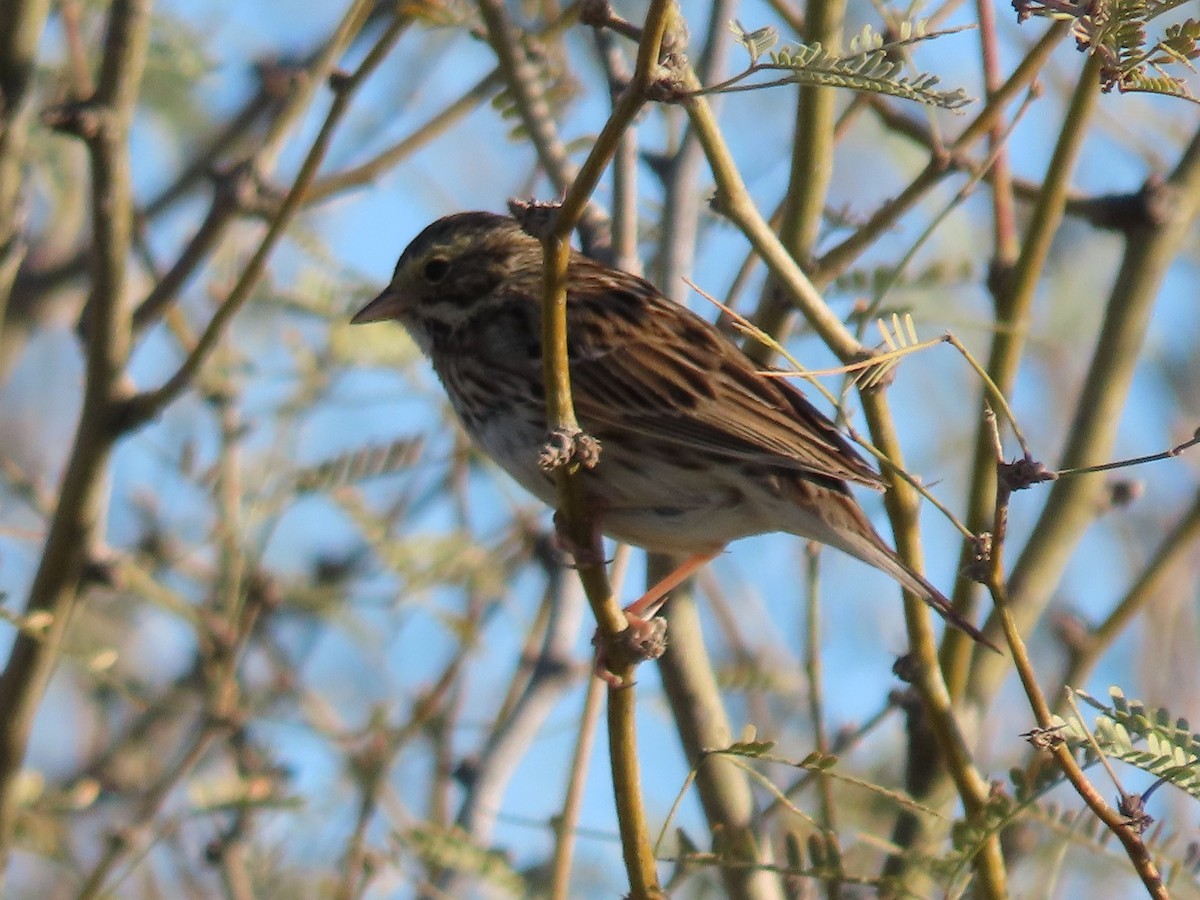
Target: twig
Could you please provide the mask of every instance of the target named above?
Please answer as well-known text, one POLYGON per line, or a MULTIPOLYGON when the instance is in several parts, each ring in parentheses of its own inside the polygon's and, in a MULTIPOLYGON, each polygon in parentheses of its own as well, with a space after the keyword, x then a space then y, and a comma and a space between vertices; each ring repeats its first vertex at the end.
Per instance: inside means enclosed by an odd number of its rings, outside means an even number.
POLYGON ((935 157, 898 196, 886 202, 855 232, 823 254, 812 265, 812 278, 819 284, 825 284, 844 273, 863 251, 889 229, 924 196, 937 185, 951 168, 949 162, 987 135, 1000 120, 1008 103, 1017 97, 1033 81, 1053 50, 1068 33, 1065 23, 1054 23, 1015 69, 1006 82, 990 95, 979 113, 950 146, 945 157, 935 157))
POLYGON ((5 97, 0 113, 0 330, 4 330, 8 316, 8 303, 18 271, 25 258, 27 243, 22 234, 20 210, 23 202, 23 189, 27 181, 25 155, 35 90, 34 74, 37 68, 38 50, 50 4, 36 0, 16 0, 7 4, 0 22, 0 59, 5 60, 0 92, 5 97))
MULTIPOLYGON (((579 819, 604 692, 604 682, 598 678, 589 678, 584 705, 580 715, 580 725, 572 760, 567 791, 562 810, 555 823, 555 847, 552 862, 551 887, 550 894, 551 900, 568 900, 575 834, 579 819)), ((614 593, 620 595, 631 551, 630 545, 620 544, 616 549, 611 571, 611 582, 614 593)))
MULTIPOLYGON (((609 252, 597 254, 597 258, 627 272, 639 275, 643 272, 639 251, 638 173, 641 163, 637 130, 630 128, 623 133, 613 156, 612 169, 612 206, 611 245, 609 252)), ((615 101, 632 77, 615 34, 611 30, 598 27, 592 30, 597 53, 604 69, 610 97, 615 101)))
MULTIPOLYGON (((787 292, 800 311, 824 341, 842 362, 855 362, 870 354, 827 305, 815 286, 757 210, 739 173, 708 104, 703 98, 692 96, 683 101, 717 184, 714 206, 738 226, 771 271, 772 275, 787 292)), ((684 88, 695 83, 694 75, 688 73, 684 80, 684 88)))
POLYGON ((582 806, 583 794, 589 768, 591 754, 604 696, 604 682, 598 678, 589 678, 583 709, 580 715, 580 726, 570 768, 570 780, 562 810, 555 823, 555 846, 552 864, 551 886, 549 894, 552 900, 570 900, 570 877, 575 834, 582 806))
MULTIPOLYGON (((809 541, 806 546, 807 577, 804 661, 808 684, 809 711, 815 750, 824 756, 829 754, 830 750, 825 722, 823 673, 820 650, 821 644, 820 601, 820 545, 809 541)), ((837 816, 831 779, 819 775, 820 823, 827 841, 836 843, 838 839, 837 816)), ((830 878, 825 885, 828 900, 837 900, 841 895, 839 878, 830 878)))
POLYGON ((104 895, 106 888, 110 890, 109 877, 115 868, 128 853, 142 850, 138 845, 139 839, 151 833, 149 826, 168 796, 200 761, 211 744, 225 727, 208 721, 195 726, 179 759, 158 777, 155 783, 149 787, 136 806, 132 825, 111 831, 103 854, 90 872, 76 896, 80 900, 91 900, 104 895))
MULTIPOLYGON (((802 85, 796 95, 795 122, 787 190, 783 199, 779 232, 781 242, 795 260, 808 264, 814 255, 833 172, 836 108, 839 92, 828 86, 802 85)), ((819 45, 837 52, 841 46, 846 0, 814 0, 807 4, 802 39, 809 46, 819 45)), ((784 338, 791 313, 789 298, 775 277, 769 277, 765 282, 761 300, 752 318, 764 330, 779 339, 784 338)), ((770 360, 765 345, 750 345, 748 354, 760 364, 770 360)))
MULTIPOLYGON (((969 350, 952 333, 948 332, 944 335, 943 340, 955 347, 973 369, 983 385, 986 396, 984 402, 990 410, 993 407, 998 408, 1002 413, 1021 449, 1025 456, 1031 455, 1030 447, 1002 390, 969 350)), ((985 422, 981 427, 988 427, 985 422)))
MULTIPOLYGON (((1005 128, 1003 122, 998 120, 989 135, 990 159, 980 174, 990 178, 992 189, 993 250, 991 263, 992 271, 1007 274, 1016 261, 1019 251, 1018 235, 1015 217, 1012 178, 1006 147, 1011 128, 1005 128)), ((995 8, 989 0, 977 0, 976 4, 984 81, 989 97, 1002 84, 999 40, 995 8)))
POLYGON ((1155 598, 1160 594, 1163 584, 1181 562, 1194 557, 1194 545, 1200 538, 1200 493, 1197 493, 1187 511, 1161 543, 1133 585, 1101 623, 1083 637, 1081 645, 1069 645, 1070 661, 1060 683, 1064 686, 1083 684, 1100 656, 1125 629, 1129 622, 1155 598))
POLYGON ((1191 438, 1165 451, 1149 455, 1126 459, 1102 464, 1061 469, 1056 472, 1057 477, 1061 477, 1100 472, 1141 465, 1152 462, 1173 459, 1192 447, 1200 443, 1200 429, 1197 429, 1191 438))
POLYGON ((494 94, 502 82, 500 70, 493 70, 451 103, 394 145, 380 152, 365 162, 315 180, 303 199, 306 206, 319 203, 348 189, 369 183, 383 173, 447 131, 461 119, 494 94))
MULTIPOLYGON (((687 122, 674 154, 667 161, 661 174, 664 190, 661 239, 658 253, 661 269, 657 274, 657 282, 672 299, 681 300, 680 279, 690 271, 694 260, 702 211, 701 179, 704 160, 702 149, 687 122)), ((736 6, 735 0, 716 0, 709 7, 705 41, 696 66, 699 81, 714 79, 722 69, 732 45, 728 38, 728 23, 736 6)), ((679 110, 667 110, 667 116, 678 115, 679 110)))
MULTIPOLYGON (((866 720, 856 729, 837 735, 829 751, 837 755, 844 755, 856 747, 878 727, 884 723, 889 715, 897 709, 901 702, 902 692, 894 691, 880 709, 866 720)), ((759 840, 765 840, 767 836, 765 829, 787 806, 778 798, 770 803, 760 816, 759 829, 759 840)), ((791 800, 823 773, 816 771, 807 771, 782 791, 782 797, 791 800)))
POLYGON ((80 585, 88 555, 93 553, 106 485, 104 475, 116 436, 109 416, 126 389, 122 381, 130 344, 128 314, 124 302, 127 257, 132 234, 132 185, 128 136, 149 41, 150 3, 146 0, 116 0, 111 9, 96 92, 85 106, 55 111, 56 123, 84 138, 92 162, 92 227, 96 251, 86 318, 86 383, 75 443, 67 463, 53 517, 24 611, 49 613, 51 622, 42 641, 18 634, 0 682, 0 707, 6 711, 0 726, 0 870, 6 862, 16 815, 14 781, 24 756, 33 719, 51 673, 80 585))
MULTIPOLYGON (((248 299, 265 270, 267 260, 283 236, 315 176, 332 140, 333 135, 358 88, 382 61, 409 22, 406 18, 397 17, 393 19, 353 74, 338 74, 330 79, 333 100, 324 122, 301 166, 300 171, 255 251, 247 262, 234 286, 176 372, 160 387, 129 398, 119 416, 120 427, 125 430, 137 427, 155 416, 188 388, 217 344, 226 327, 248 299)), ((356 0, 343 18, 331 43, 331 47, 343 47, 359 30, 372 9, 369 0, 356 0)))
MULTIPOLYGON (((470 786, 463 799, 456 822, 478 845, 487 846, 491 843, 496 815, 500 809, 505 789, 536 735, 564 691, 573 681, 568 652, 577 639, 583 614, 583 605, 577 583, 565 577, 564 570, 558 569, 549 575, 544 605, 550 612, 535 664, 524 689, 503 718, 498 718, 476 755, 470 786)), ((447 887, 448 893, 456 896, 462 894, 462 889, 447 887)))
MULTIPOLYGON (((546 421, 553 434, 581 435, 571 399, 567 347, 566 280, 570 249, 567 239, 585 209, 589 198, 624 132, 646 100, 670 19, 679 14, 673 0, 653 0, 647 12, 633 78, 619 100, 566 194, 551 226, 541 233, 545 257, 545 281, 542 320, 543 371, 546 396, 546 421)), ((660 894, 641 795, 634 713, 633 660, 621 653, 606 653, 618 686, 609 686, 608 727, 614 789, 625 862, 633 900, 647 900, 660 894)), ((615 645, 617 636, 629 625, 608 583, 598 549, 598 526, 584 500, 578 478, 579 461, 555 468, 563 530, 576 546, 592 550, 594 558, 580 568, 580 576, 598 624, 598 639, 602 650, 615 645)), ((496 16, 490 0, 482 0, 485 16, 496 16)), ((514 50, 506 44, 496 52, 512 54, 514 50)))
MULTIPOLYGON (((1012 276, 997 290, 995 307, 997 327, 994 331, 987 366, 989 390, 994 386, 993 398, 1012 392, 1024 350, 1028 319, 1054 235, 1061 223, 1070 179, 1088 131, 1086 126, 1099 102, 1095 85, 1100 65, 1098 57, 1089 57, 1078 77, 1072 99, 1047 168, 1044 185, 1012 276)), ((971 480, 968 490, 966 522, 969 528, 980 531, 994 503, 995 457, 990 451, 984 422, 976 430, 971 480)), ((973 648, 953 635, 948 635, 941 656, 957 698, 964 691, 973 648)), ((973 589, 964 580, 952 596, 957 608, 969 616, 973 611, 973 589)), ((959 563, 966 564, 971 547, 964 546, 959 563)))
MULTIPOLYGON (((489 44, 497 55, 500 70, 543 168, 556 190, 565 193, 578 179, 580 174, 570 159, 545 96, 541 77, 525 52, 517 30, 509 19, 503 3, 498 0, 476 0, 487 31, 489 44)), ((590 253, 597 247, 607 245, 607 217, 599 207, 590 201, 590 191, 585 205, 576 216, 576 222, 581 224, 584 250, 590 253)))
MULTIPOLYGON (((1009 610, 1007 589, 1003 580, 1003 550, 1006 538, 1010 489, 1004 476, 1005 466, 1002 459, 998 463, 999 473, 994 521, 991 563, 987 578, 987 584, 1019 677, 1040 729, 1054 728, 1052 712, 1038 684, 1034 670, 1019 630, 1009 610)), ((1158 871, 1140 835, 1127 819, 1107 804, 1087 778, 1075 759, 1071 749, 1066 742, 1058 742, 1050 748, 1067 778, 1095 814, 1119 839, 1150 896, 1160 898, 1169 897, 1158 871)))

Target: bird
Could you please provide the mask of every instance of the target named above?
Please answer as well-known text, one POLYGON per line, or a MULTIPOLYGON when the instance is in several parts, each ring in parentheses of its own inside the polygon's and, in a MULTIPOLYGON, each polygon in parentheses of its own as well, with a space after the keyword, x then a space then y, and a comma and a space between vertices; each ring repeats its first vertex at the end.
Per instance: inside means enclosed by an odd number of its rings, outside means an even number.
MULTIPOLYGON (((579 426, 601 448, 596 466, 578 470, 582 493, 604 535, 652 551, 689 556, 681 571, 692 571, 737 538, 783 531, 838 549, 886 573, 964 633, 996 649, 923 575, 902 561, 875 529, 852 493, 851 484, 882 491, 886 484, 837 428, 793 384, 763 371, 713 324, 663 294, 647 280, 571 250, 566 279, 567 356, 572 397, 579 426)), ((553 508, 557 497, 554 477, 538 460, 547 438, 542 352, 543 245, 511 217, 480 210, 450 214, 429 224, 402 251, 389 284, 351 319, 351 323, 399 322, 433 366, 464 429, 473 441, 531 494, 553 508)), ((627 609, 633 622, 658 598, 649 595, 627 609)))

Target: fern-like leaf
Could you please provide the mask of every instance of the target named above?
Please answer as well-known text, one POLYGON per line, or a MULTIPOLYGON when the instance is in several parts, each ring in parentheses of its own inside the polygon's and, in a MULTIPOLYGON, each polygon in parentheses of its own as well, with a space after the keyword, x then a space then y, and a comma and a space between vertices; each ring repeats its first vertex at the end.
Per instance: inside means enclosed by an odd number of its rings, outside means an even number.
POLYGON ((311 467, 299 470, 293 478, 296 490, 303 492, 323 492, 368 478, 377 477, 408 469, 419 455, 423 442, 419 439, 402 439, 388 444, 371 446, 337 456, 311 467))
POLYGON ((1184 80, 1164 75, 1153 76, 1140 72, 1130 72, 1122 77, 1116 85, 1121 93, 1150 93, 1163 95, 1185 100, 1195 103, 1200 102, 1192 93, 1184 80))
POLYGON ((1195 68, 1190 61, 1200 57, 1200 20, 1190 19, 1182 23, 1170 26, 1165 30, 1164 37, 1157 47, 1161 52, 1161 56, 1151 56, 1149 63, 1157 65, 1166 64, 1170 62, 1179 62, 1194 72, 1195 68))
POLYGON ((767 53, 778 43, 779 37, 778 31, 773 26, 767 26, 747 32, 739 22, 735 20, 729 23, 730 30, 733 34, 735 41, 745 48, 750 56, 752 64, 757 63, 762 56, 767 53))
POLYGON ((813 86, 838 87, 890 96, 954 110, 972 102, 964 90, 938 91, 938 77, 927 72, 903 77, 904 62, 897 52, 901 47, 948 34, 962 29, 927 32, 923 23, 903 23, 898 27, 899 39, 890 41, 867 26, 850 41, 850 55, 840 56, 827 50, 819 43, 805 44, 800 42, 773 49, 779 37, 773 28, 764 28, 748 31, 737 21, 730 25, 735 40, 745 48, 750 56, 750 66, 742 73, 720 84, 704 89, 698 93, 725 93, 758 89, 792 83, 813 86), (747 84, 744 79, 762 72, 787 73, 773 80, 747 84))
POLYGON ((1186 719, 1173 719, 1165 709, 1149 709, 1139 701, 1128 700, 1119 688, 1113 686, 1110 690, 1112 705, 1108 706, 1082 692, 1075 694, 1103 712, 1094 725, 1094 738, 1104 753, 1171 783, 1200 801, 1200 735, 1193 733, 1186 719))
POLYGON ((410 849, 426 864, 436 868, 457 871, 475 875, 506 895, 517 897, 529 897, 529 887, 519 873, 514 870, 506 854, 501 851, 477 846, 464 831, 458 828, 414 827, 396 835, 397 841, 410 849))
POLYGON ((1015 0, 1019 21, 1034 15, 1073 21, 1072 32, 1079 50, 1100 56, 1103 61, 1099 77, 1101 91, 1109 91, 1154 93, 1197 102, 1186 82, 1164 70, 1169 66, 1180 65, 1195 73, 1190 61, 1200 56, 1200 23, 1192 19, 1165 27, 1161 40, 1153 41, 1147 36, 1147 24, 1153 19, 1181 5, 1185 0, 1096 0, 1082 5, 1059 0, 1015 0))

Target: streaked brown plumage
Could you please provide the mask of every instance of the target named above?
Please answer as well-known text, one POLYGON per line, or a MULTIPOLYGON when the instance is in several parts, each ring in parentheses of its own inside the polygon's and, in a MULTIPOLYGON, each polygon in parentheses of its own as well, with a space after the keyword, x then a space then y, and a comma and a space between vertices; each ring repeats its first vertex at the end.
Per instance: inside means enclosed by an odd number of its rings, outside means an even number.
MULTIPOLYGON (((734 539, 782 530, 838 548, 885 572, 957 626, 978 638, 978 631, 955 614, 945 597, 919 574, 907 567, 878 535, 848 489, 847 481, 881 490, 883 482, 825 416, 788 382, 762 375, 748 358, 708 322, 667 298, 645 280, 574 253, 568 271, 568 351, 573 400, 581 427, 602 444, 599 465, 583 473, 583 487, 607 535, 654 551, 713 553, 734 539)), ((541 245, 509 218, 480 211, 447 216, 431 224, 404 249, 390 285, 352 319, 355 323, 398 320, 430 359, 467 431, 478 444, 527 489, 552 506, 556 498, 552 478, 538 466, 538 449, 546 441, 540 344, 540 322, 543 262, 541 245)))

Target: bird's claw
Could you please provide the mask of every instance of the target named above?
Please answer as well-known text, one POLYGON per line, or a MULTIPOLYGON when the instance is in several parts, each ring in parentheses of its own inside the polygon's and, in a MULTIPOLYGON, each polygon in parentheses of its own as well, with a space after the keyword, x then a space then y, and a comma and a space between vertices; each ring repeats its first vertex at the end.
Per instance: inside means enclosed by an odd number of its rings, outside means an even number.
MULTIPOLYGON (((625 680, 614 672, 614 668, 631 671, 633 667, 642 662, 659 658, 665 651, 667 644, 666 636, 667 623, 664 618, 653 615, 645 618, 625 612, 629 624, 625 629, 607 639, 598 632, 593 638, 593 643, 596 648, 594 663, 595 674, 613 688, 628 686, 625 680)), ((661 602, 654 607, 656 612, 661 602)))

